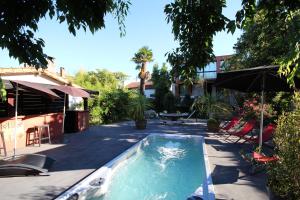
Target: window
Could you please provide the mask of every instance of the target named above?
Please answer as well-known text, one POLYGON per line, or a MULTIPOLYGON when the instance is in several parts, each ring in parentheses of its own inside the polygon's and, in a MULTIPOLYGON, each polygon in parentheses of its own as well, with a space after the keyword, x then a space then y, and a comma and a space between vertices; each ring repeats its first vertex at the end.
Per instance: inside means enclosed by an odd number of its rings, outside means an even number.
POLYGON ((198 78, 203 79, 209 79, 216 78, 216 62, 211 62, 202 70, 198 70, 198 78))
POLYGON ((180 84, 179 87, 179 95, 182 96, 186 96, 184 95, 189 94, 188 91, 187 87, 183 84, 180 84))
POLYGON ((196 97, 200 96, 204 94, 203 86, 200 84, 194 84, 192 87, 192 96, 196 97))

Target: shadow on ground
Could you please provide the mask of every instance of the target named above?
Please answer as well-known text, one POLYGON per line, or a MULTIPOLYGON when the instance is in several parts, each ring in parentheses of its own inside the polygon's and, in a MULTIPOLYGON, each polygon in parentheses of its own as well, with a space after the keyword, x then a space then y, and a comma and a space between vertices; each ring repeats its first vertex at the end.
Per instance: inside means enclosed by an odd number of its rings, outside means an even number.
MULTIPOLYGON (((69 187, 120 154, 143 138, 152 133, 205 135, 206 139, 206 143, 210 148, 208 152, 210 163, 214 166, 212 174, 213 181, 218 194, 216 199, 244 199, 242 198, 232 198, 235 194, 223 186, 230 185, 242 185, 251 187, 258 191, 264 192, 265 188, 264 175, 254 176, 247 175, 247 171, 250 166, 242 160, 239 155, 240 145, 222 142, 219 138, 213 137, 205 132, 206 127, 202 124, 187 125, 183 124, 172 125, 161 125, 159 121, 154 120, 149 122, 146 130, 136 130, 133 122, 124 122, 108 125, 94 126, 81 133, 65 134, 65 138, 63 143, 59 145, 50 145, 49 149, 39 152, 37 147, 35 153, 44 154, 56 160, 50 172, 50 176, 46 177, 17 177, 0 179, 0 184, 6 187, 0 187, 1 196, 7 196, 8 198, 1 198, 2 200, 7 199, 35 199, 52 199, 69 187)), ((244 146, 246 149, 251 147, 244 146)))
POLYGON ((250 171, 251 169, 251 164, 247 162, 241 157, 240 152, 252 152, 254 148, 251 144, 244 144, 238 143, 236 144, 229 140, 225 140, 225 136, 222 136, 210 133, 206 135, 205 143, 209 145, 208 148, 209 150, 208 155, 211 165, 213 166, 212 177, 213 184, 217 191, 217 199, 267 199, 266 182, 266 175, 263 173, 259 173, 255 175, 251 175, 250 171))

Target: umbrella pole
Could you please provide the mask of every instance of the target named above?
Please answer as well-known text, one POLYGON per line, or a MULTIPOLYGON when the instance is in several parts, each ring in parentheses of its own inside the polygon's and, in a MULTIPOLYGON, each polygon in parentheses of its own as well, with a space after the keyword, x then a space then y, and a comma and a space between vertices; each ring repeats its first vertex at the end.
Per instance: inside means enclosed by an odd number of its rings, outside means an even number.
POLYGON ((17 120, 18 122, 17 118, 18 112, 17 114, 18 110, 18 82, 16 85, 16 97, 15 112, 15 124, 14 139, 14 145, 13 154, 14 158, 16 154, 16 143, 17 127, 17 120))
POLYGON ((265 80, 265 75, 263 72, 262 83, 261 98, 261 108, 260 123, 260 127, 259 142, 259 150, 261 150, 262 146, 262 138, 263 132, 264 112, 264 96, 265 80))
POLYGON ((63 116, 62 129, 62 133, 64 133, 65 117, 65 113, 66 105, 65 107, 66 101, 66 92, 64 95, 64 103, 63 112, 63 116))

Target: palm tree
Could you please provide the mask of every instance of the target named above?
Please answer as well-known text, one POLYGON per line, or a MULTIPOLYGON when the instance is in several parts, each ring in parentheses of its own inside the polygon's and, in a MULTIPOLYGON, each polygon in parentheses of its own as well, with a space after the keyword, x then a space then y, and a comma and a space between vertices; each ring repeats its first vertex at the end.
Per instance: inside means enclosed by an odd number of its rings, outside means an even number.
POLYGON ((134 58, 133 56, 132 61, 136 63, 137 65, 136 69, 141 71, 139 72, 140 84, 140 94, 144 95, 145 87, 145 80, 148 79, 150 74, 146 70, 146 66, 147 62, 152 62, 153 60, 153 54, 151 49, 148 48, 150 47, 145 46, 141 48, 140 48, 136 54, 135 52, 134 58))

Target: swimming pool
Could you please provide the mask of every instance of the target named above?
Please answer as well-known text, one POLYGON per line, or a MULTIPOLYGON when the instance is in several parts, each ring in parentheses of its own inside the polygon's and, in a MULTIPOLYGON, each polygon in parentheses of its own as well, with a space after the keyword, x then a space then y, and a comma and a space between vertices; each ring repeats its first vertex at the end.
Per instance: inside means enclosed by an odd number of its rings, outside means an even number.
POLYGON ((162 134, 151 134, 110 162, 96 171, 62 194, 56 199, 76 199, 99 200, 175 200, 198 199, 214 200, 214 195, 213 188, 209 171, 204 143, 204 138, 200 136, 189 136, 162 134))

